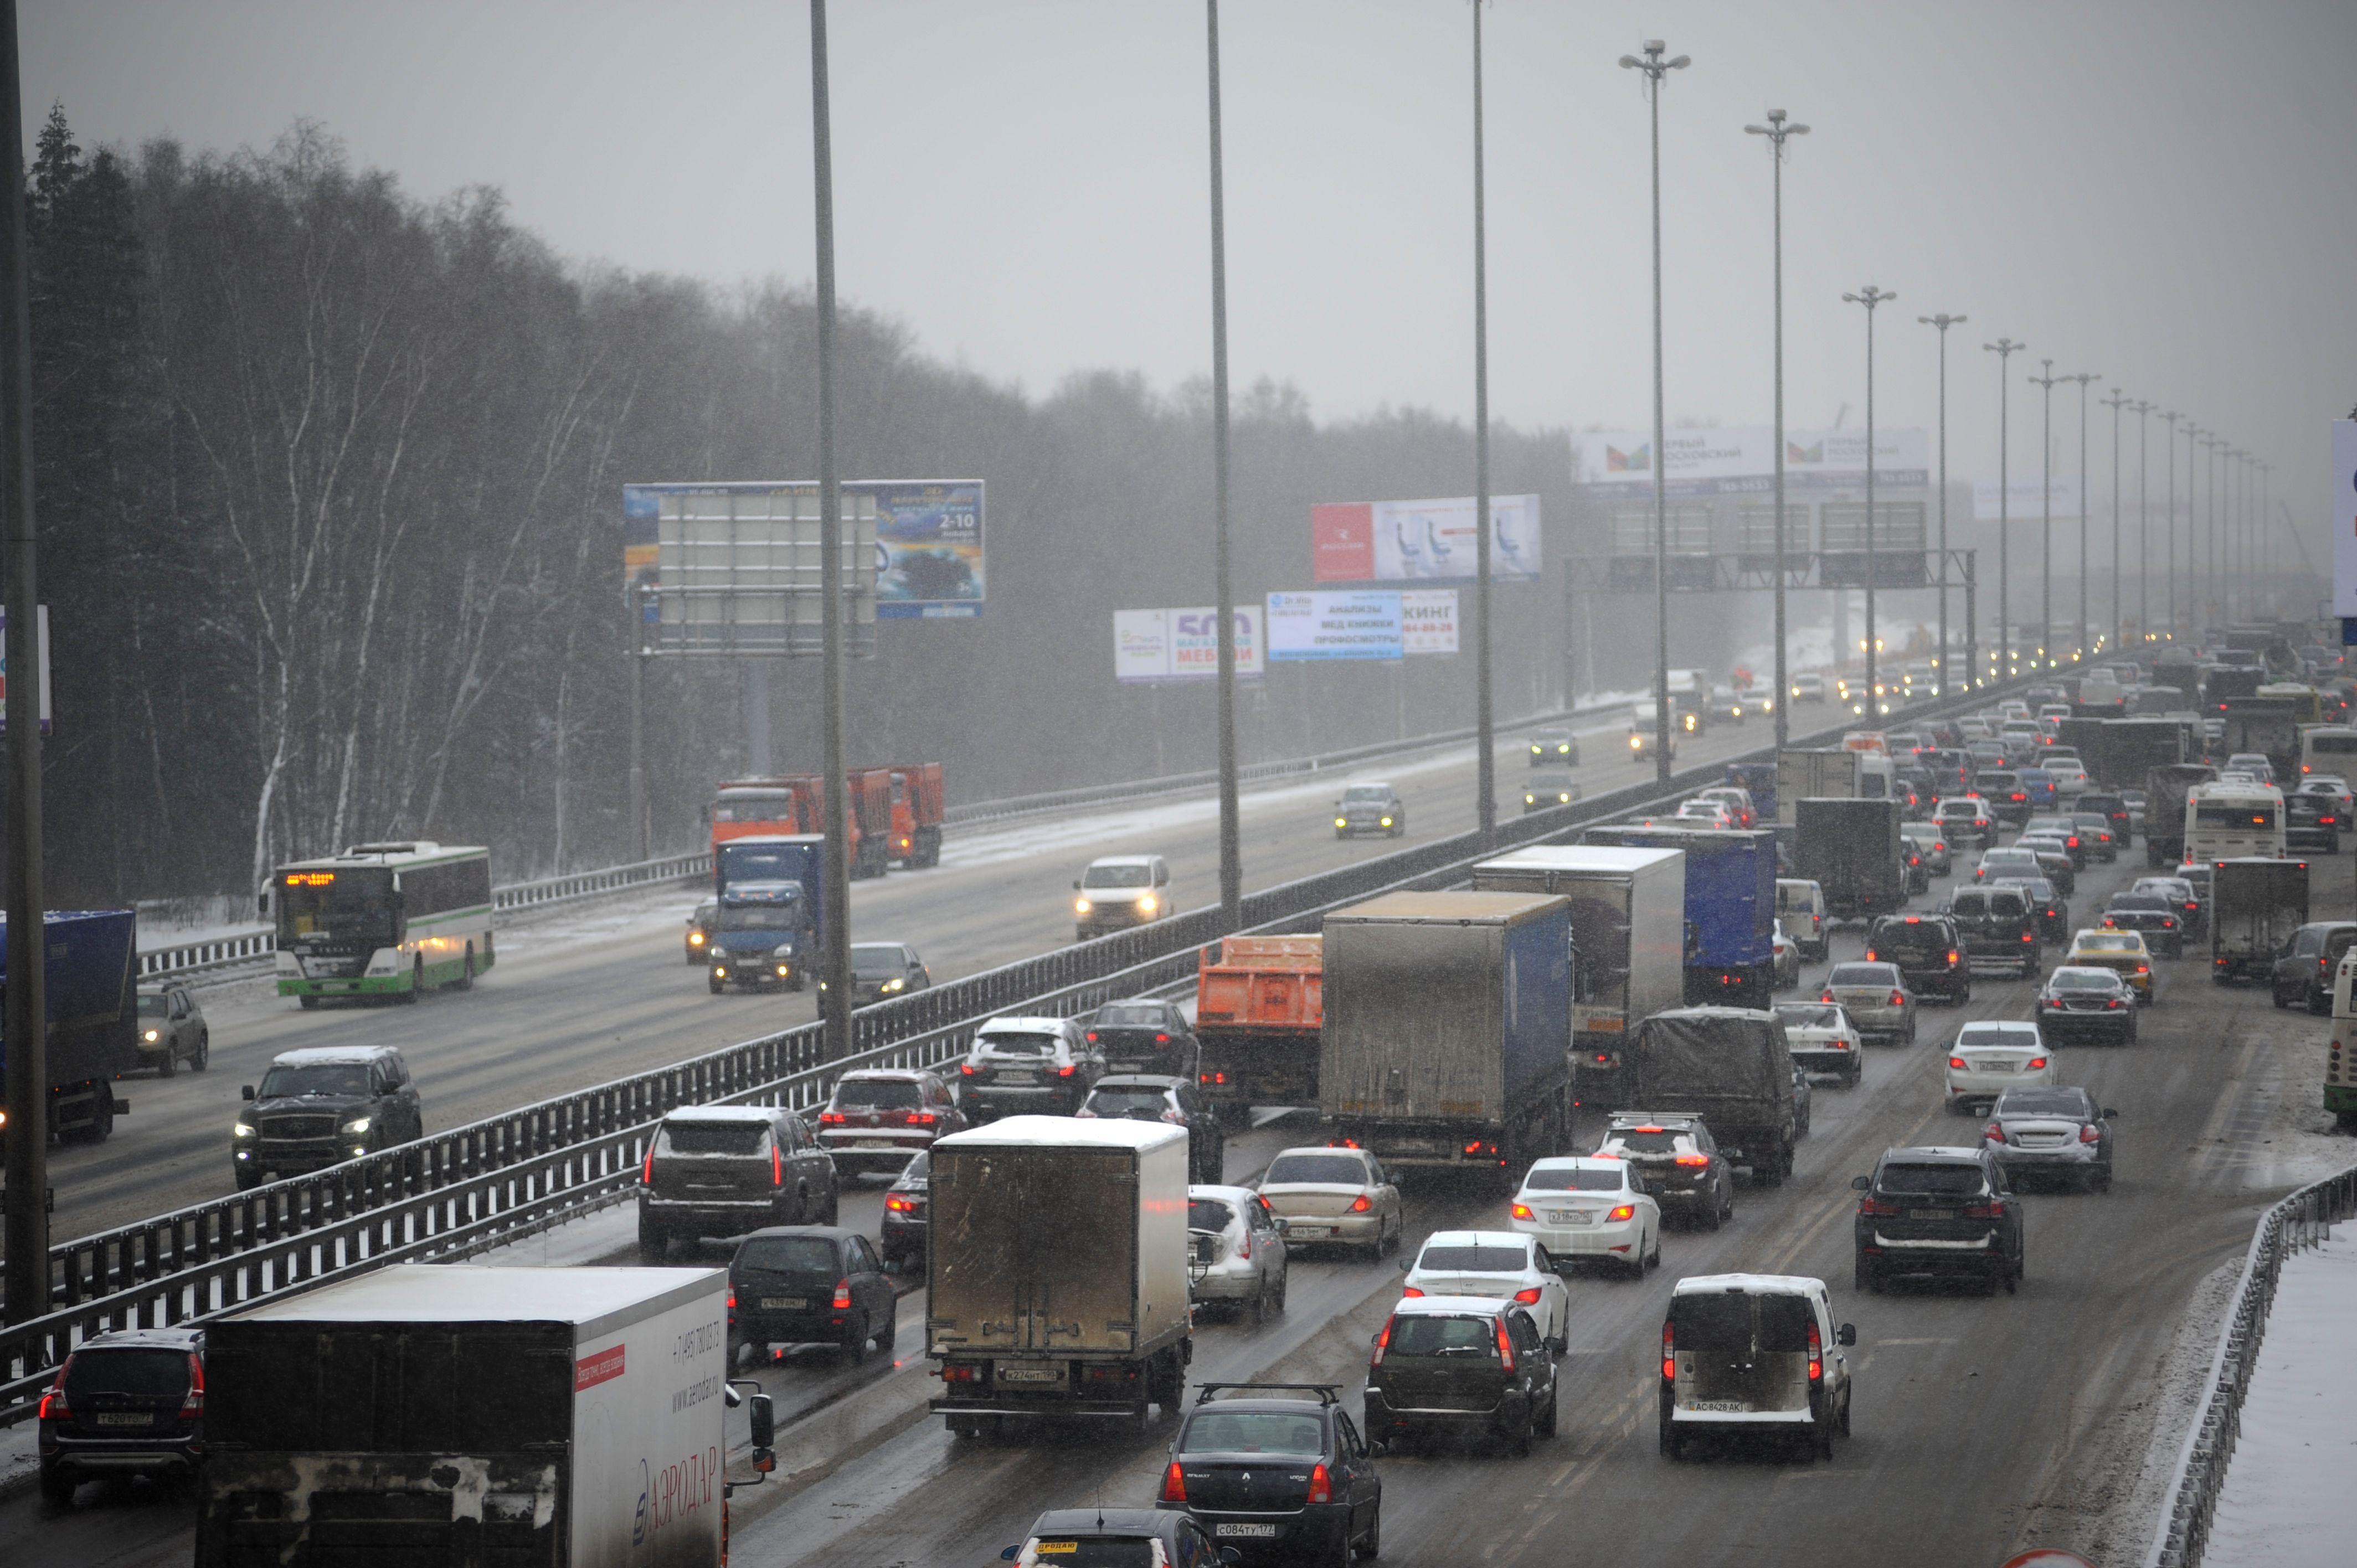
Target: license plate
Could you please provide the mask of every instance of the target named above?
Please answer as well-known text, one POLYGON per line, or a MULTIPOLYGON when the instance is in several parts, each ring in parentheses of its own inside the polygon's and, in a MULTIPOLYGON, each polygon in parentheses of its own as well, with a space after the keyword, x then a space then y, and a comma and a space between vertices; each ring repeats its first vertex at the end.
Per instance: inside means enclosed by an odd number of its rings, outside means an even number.
POLYGON ((1908 1214, 1909 1219, 1920 1220, 1951 1220, 1957 1217, 1955 1211, 1942 1209, 1909 1209, 1908 1214))
POLYGON ((766 1310, 795 1310, 805 1309, 808 1305, 808 1298, 795 1297, 766 1297, 760 1299, 760 1306, 766 1310))
POLYGON ((1295 1223, 1288 1226, 1288 1235, 1294 1238, 1308 1240, 1329 1238, 1333 1235, 1333 1228, 1325 1226, 1310 1226, 1295 1223))
POLYGON ((996 1373, 1001 1382, 1039 1383, 1056 1383, 1063 1380, 1062 1369, 1058 1367, 1001 1367, 996 1373))
POLYGON ((1029 1085, 1037 1082, 1037 1073, 1030 1071, 1014 1071, 1000 1069, 995 1076, 995 1081, 1010 1085, 1029 1085))
POLYGON ((863 1139, 856 1143, 854 1146, 858 1149, 868 1150, 883 1150, 897 1147, 891 1141, 884 1139, 863 1139))
POLYGON ((1278 1527, 1272 1523, 1236 1521, 1220 1521, 1215 1523, 1214 1531, 1215 1536, 1263 1538, 1275 1538, 1278 1532, 1278 1527))
POLYGON ((1582 1226, 1590 1224, 1592 1217, 1587 1210, 1549 1210, 1546 1215, 1550 1223, 1565 1226, 1582 1226))
POLYGON ((148 1412, 102 1412, 95 1415, 95 1424, 104 1427, 147 1427, 153 1424, 154 1417, 148 1412))
POLYGON ((1685 1408, 1698 1412, 1715 1413, 1739 1413, 1747 1411, 1749 1407, 1745 1402, 1731 1400, 1700 1400, 1692 1402, 1685 1408))

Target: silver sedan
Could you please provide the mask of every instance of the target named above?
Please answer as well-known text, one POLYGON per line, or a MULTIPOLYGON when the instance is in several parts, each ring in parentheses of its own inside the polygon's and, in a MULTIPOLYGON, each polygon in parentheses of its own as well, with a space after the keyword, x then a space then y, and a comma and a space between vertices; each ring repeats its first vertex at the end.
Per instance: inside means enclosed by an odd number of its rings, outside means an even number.
POLYGON ((1189 1188, 1189 1269, 1192 1301, 1232 1305, 1255 1326, 1270 1312, 1284 1311, 1289 1255, 1285 1234, 1288 1223, 1275 1215, 1263 1197, 1246 1187, 1196 1184, 1189 1188))
POLYGON ((1864 1040, 1913 1045, 1917 1035, 1916 997, 1905 986, 1902 973, 1895 963, 1878 962, 1843 962, 1833 967, 1819 1000, 1840 1006, 1864 1040))

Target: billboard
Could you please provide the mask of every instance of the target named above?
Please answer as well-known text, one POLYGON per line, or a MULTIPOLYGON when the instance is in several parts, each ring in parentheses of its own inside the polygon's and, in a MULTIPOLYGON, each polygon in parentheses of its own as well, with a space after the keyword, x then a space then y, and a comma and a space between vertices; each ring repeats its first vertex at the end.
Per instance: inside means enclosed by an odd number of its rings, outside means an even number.
MULTIPOLYGON (((1213 681, 1218 675, 1217 614, 1215 606, 1187 608, 1116 610, 1114 614, 1115 671, 1117 680, 1128 683, 1213 681)), ((1238 680, 1259 680, 1264 672, 1263 607, 1249 605, 1235 607, 1235 672, 1238 680)))
MULTIPOLYGON (((640 646, 643 651, 668 654, 817 655, 823 649, 823 531, 820 487, 813 481, 630 484, 624 488, 626 574, 630 591, 640 596, 640 646)), ((878 552, 874 488, 845 485, 838 521, 843 570, 845 647, 854 657, 871 657, 874 651, 878 552)))
POLYGON ((1398 660, 1404 654, 1401 594, 1392 590, 1324 590, 1303 593, 1274 593, 1266 598, 1267 658, 1271 662, 1361 660, 1398 660))
POLYGON ((2332 423, 2332 463, 2333 591, 2334 615, 2341 617, 2357 617, 2357 421, 2342 420, 2332 423))
MULTIPOLYGON (((2008 480, 2006 504, 2012 521, 2039 520, 2046 515, 2041 500, 2040 482, 2034 478, 2008 480)), ((2050 498, 2051 516, 2077 518, 2082 514, 2082 494, 2079 478, 2056 476, 2050 479, 2047 494, 2050 498)), ((1993 481, 1975 481, 1974 488, 1975 521, 1996 521, 2000 520, 1998 484, 1993 481)))
POLYGON ((1404 653, 1410 655, 1431 654, 1456 654, 1458 650, 1458 596, 1455 588, 1404 590, 1400 593, 1404 653))
MULTIPOLYGON (((1776 449, 1773 427, 1672 429, 1664 434, 1665 490, 1678 496, 1772 491, 1776 449)), ((1864 429, 1803 430, 1786 429, 1784 455, 1787 489, 1845 489, 1861 486, 1867 466, 1864 429)), ((1577 481, 1584 486, 1630 493, 1650 493, 1653 483, 1652 439, 1650 433, 1599 431, 1577 435, 1577 481)), ((1925 430, 1891 427, 1876 431, 1874 460, 1878 483, 1897 488, 1929 484, 1930 446, 1925 430)))
MULTIPOLYGON (((1321 504, 1312 507, 1314 580, 1321 584, 1418 581, 1472 582, 1478 577, 1474 497, 1438 499, 1321 504)), ((1535 581, 1542 564, 1540 501, 1536 494, 1491 497, 1491 580, 1535 581)))
POLYGON ((856 488, 874 495, 877 513, 877 614, 879 618, 977 618, 985 602, 984 526, 984 481, 861 481, 856 488))

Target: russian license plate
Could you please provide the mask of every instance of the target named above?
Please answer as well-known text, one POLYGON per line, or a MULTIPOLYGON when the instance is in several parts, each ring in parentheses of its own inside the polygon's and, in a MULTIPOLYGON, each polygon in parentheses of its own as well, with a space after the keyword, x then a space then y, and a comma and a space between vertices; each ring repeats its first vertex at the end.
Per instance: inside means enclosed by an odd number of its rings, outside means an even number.
POLYGON ((761 1297, 760 1305, 764 1310, 798 1310, 807 1308, 809 1299, 801 1297, 761 1297))
POLYGON ((1565 1226, 1582 1226, 1590 1224, 1592 1217, 1588 1211, 1578 1209, 1567 1210, 1549 1210, 1546 1215, 1550 1223, 1565 1226))
POLYGON ((1333 1228, 1329 1226, 1308 1225, 1296 1222, 1289 1225, 1287 1233, 1290 1238, 1303 1240, 1313 1240, 1329 1238, 1334 1234, 1333 1228))
POLYGON ((101 1412, 95 1415, 95 1424, 106 1427, 147 1427, 153 1424, 154 1416, 148 1412, 101 1412))
POLYGON ((1217 1521, 1214 1527, 1214 1535, 1219 1536, 1234 1537, 1274 1538, 1277 1533, 1277 1526, 1272 1523, 1243 1521, 1217 1521))
POLYGON ((1908 1212, 1908 1217, 1912 1219, 1924 1220, 1950 1220, 1957 1218, 1956 1211, 1945 1209, 1931 1208, 1910 1208, 1908 1212))
POLYGON ((1000 1069, 995 1076, 995 1081, 1010 1085, 1029 1085, 1037 1082, 1037 1075, 1035 1071, 1000 1069))
POLYGON ((1056 1383, 1063 1380, 1063 1369, 1060 1367, 1035 1367, 1000 1366, 996 1374, 999 1381, 1013 1383, 1056 1383))
POLYGON ((1697 1400, 1690 1402, 1685 1408, 1698 1412, 1715 1413, 1741 1413, 1749 1408, 1745 1402, 1733 1400, 1697 1400))
POLYGON ((897 1147, 891 1141, 885 1139, 864 1139, 857 1142, 854 1146, 858 1149, 866 1150, 886 1150, 897 1147))

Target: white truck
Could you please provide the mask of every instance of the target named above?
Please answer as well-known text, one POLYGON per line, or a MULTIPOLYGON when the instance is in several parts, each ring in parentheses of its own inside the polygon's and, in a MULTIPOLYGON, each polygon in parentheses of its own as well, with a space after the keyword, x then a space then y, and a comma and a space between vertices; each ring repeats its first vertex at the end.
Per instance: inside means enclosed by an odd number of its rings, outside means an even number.
POLYGON ((936 1140, 931 1152, 927 1355, 939 1362, 943 1391, 931 1405, 961 1437, 1001 1431, 1009 1420, 1047 1417, 1145 1419, 1149 1402, 1177 1411, 1192 1355, 1188 1226, 1188 1131, 1171 1123, 1017 1115, 936 1140))
POLYGON ((1787 749, 1777 752, 1776 816, 1779 824, 1792 825, 1797 822, 1797 802, 1803 799, 1889 799, 1892 794, 1896 769, 1887 752, 1846 746, 1824 749, 1787 749))
MULTIPOLYGON (((551 1568, 718 1568, 724 1554, 728 1355, 726 1274, 695 1268, 533 1268, 402 1264, 230 1316, 210 1326, 205 1369, 207 1462, 200 1474, 195 1563, 200 1568, 310 1562, 498 1563, 551 1568)), ((770 1402, 756 1394, 751 1409, 756 1468, 766 1468, 770 1402)))

